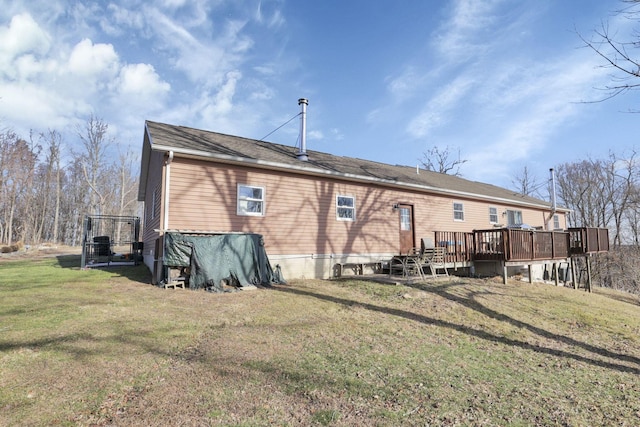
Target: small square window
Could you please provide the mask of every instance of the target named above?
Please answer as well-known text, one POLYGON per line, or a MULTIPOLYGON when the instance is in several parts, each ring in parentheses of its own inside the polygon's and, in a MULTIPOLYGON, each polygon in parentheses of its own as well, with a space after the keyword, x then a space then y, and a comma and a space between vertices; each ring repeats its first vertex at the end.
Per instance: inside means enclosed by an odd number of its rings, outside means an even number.
POLYGON ((463 204, 461 203, 453 203, 454 219, 456 221, 464 221, 464 211, 463 204))
POLYGON ((336 202, 336 216, 338 220, 353 221, 355 220, 355 198, 352 196, 337 195, 336 202))
POLYGON ((238 185, 237 202, 237 214, 245 216, 264 216, 265 191, 263 187, 259 187, 240 184, 238 185))
POLYGON ((498 222, 498 211, 496 207, 489 207, 489 222, 492 224, 497 224, 498 222))

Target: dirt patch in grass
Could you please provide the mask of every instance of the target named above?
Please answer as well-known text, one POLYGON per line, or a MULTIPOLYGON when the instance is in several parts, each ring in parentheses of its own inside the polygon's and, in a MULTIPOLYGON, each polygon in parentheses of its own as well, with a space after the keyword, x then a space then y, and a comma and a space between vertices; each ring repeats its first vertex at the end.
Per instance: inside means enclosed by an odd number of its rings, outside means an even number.
POLYGON ((80 255, 82 251, 81 247, 77 247, 62 245, 40 245, 21 249, 18 251, 6 253, 0 253, 0 263, 21 260, 34 260, 38 259, 69 255, 80 255))

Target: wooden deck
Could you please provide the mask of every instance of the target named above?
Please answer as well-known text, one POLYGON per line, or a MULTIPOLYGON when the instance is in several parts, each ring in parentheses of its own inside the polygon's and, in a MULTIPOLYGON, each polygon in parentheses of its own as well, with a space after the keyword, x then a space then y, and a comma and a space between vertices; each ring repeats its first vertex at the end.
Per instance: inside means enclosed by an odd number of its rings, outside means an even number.
MULTIPOLYGON (((518 266, 529 266, 529 281, 532 277, 531 270, 533 264, 552 264, 552 276, 558 285, 559 279, 559 266, 566 263, 571 269, 571 277, 576 278, 574 258, 582 256, 587 257, 586 266, 590 269, 588 255, 609 251, 608 229, 604 228, 571 228, 566 231, 543 231, 531 229, 502 228, 498 229, 476 230, 472 232, 448 232, 434 231, 433 242, 437 248, 444 248, 444 268, 452 270, 459 268, 472 268, 483 262, 499 263, 505 283, 507 279, 507 267, 518 266)), ((336 277, 342 277, 344 270, 353 270, 354 275, 364 275, 366 267, 371 269, 371 275, 388 275, 390 279, 399 277, 409 280, 424 278, 423 274, 418 274, 414 277, 407 273, 404 264, 399 264, 401 268, 395 272, 391 261, 381 262, 371 263, 359 263, 337 264, 336 277)), ((400 253, 395 259, 400 259, 409 255, 400 253)), ((426 241, 432 239, 428 236, 424 236, 426 241)), ((588 276, 590 291, 590 270, 588 276)), ((573 278, 574 288, 577 282, 573 278)))
POLYGON ((434 238, 437 246, 446 247, 445 261, 450 264, 477 261, 528 262, 537 261, 549 261, 566 259, 572 256, 578 256, 609 251, 608 228, 584 228, 571 228, 566 231, 545 231, 508 228, 481 230, 475 230, 471 232, 448 232, 436 231, 434 238))

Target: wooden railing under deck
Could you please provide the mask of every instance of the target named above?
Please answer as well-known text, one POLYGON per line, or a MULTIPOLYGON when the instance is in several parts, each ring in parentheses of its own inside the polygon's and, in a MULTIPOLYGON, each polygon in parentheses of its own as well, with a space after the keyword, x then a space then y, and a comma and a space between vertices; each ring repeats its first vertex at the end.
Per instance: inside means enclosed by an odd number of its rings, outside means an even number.
POLYGON ((511 229, 507 229, 507 255, 505 260, 512 261, 548 260, 568 258, 568 243, 569 233, 556 231, 540 231, 511 229))
POLYGON ((473 233, 465 232, 458 232, 436 231, 435 234, 435 242, 436 246, 445 247, 445 263, 461 263, 471 261, 473 257, 474 248, 473 233))
POLYGON ((568 231, 546 231, 515 229, 504 228, 502 229, 475 230, 473 234, 475 251, 473 256, 473 260, 484 261, 530 261, 564 259, 572 255, 599 252, 605 252, 609 250, 608 230, 604 228, 573 228, 568 231))
POLYGON ((608 229, 604 228, 598 228, 584 227, 582 228, 569 228, 570 253, 573 255, 579 254, 603 252, 609 251, 609 244, 608 229))
POLYGON ((507 251, 505 245, 508 237, 506 234, 506 229, 491 229, 487 230, 476 230, 473 232, 474 244, 474 250, 473 259, 481 261, 496 261, 505 260, 507 251))
POLYGON ((508 228, 477 230, 473 232, 456 232, 438 231, 434 232, 434 245, 446 248, 445 259, 447 263, 463 263, 471 261, 538 261, 564 259, 574 255, 609 251, 608 229, 604 228, 583 228, 571 228, 567 231, 542 231, 526 229, 514 229, 508 228))

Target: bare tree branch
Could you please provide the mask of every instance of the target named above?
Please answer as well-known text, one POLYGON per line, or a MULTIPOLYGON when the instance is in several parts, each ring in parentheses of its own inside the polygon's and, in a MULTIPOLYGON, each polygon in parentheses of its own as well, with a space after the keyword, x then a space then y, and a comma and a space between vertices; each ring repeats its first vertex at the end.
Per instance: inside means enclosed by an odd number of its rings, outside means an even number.
POLYGON ((420 161, 424 168, 431 171, 457 176, 462 176, 460 172, 460 166, 468 161, 460 158, 460 150, 457 148, 457 157, 454 159, 451 158, 453 154, 451 149, 448 145, 444 149, 434 146, 423 153, 423 157, 420 161))

